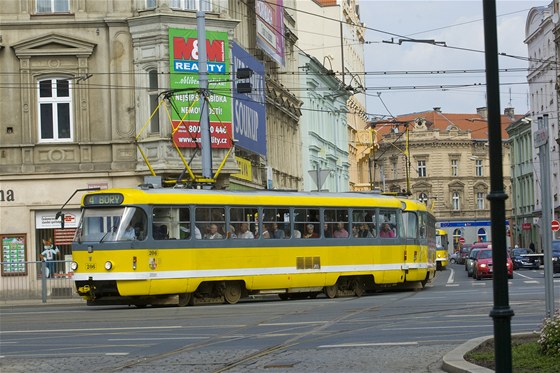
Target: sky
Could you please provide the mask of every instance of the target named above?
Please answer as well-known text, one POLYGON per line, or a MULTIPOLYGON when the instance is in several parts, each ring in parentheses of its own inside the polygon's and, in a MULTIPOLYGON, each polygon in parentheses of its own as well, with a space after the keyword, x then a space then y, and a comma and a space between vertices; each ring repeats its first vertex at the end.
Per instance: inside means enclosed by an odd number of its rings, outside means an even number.
MULTIPOLYGON (((366 78, 366 109, 370 117, 385 117, 432 110, 439 106, 444 113, 476 113, 476 108, 486 106, 486 86, 476 84, 486 84, 484 53, 454 49, 456 47, 484 51, 484 41, 482 0, 412 1, 400 1, 359 0, 361 18, 367 28, 364 50, 366 78), (446 47, 414 42, 399 42, 403 37, 416 39, 433 40, 440 45, 445 43, 446 47), (410 74, 410 72, 429 71, 469 70, 474 72, 462 73, 438 73, 410 74), (465 88, 449 87, 462 84, 473 85, 465 88)), ((527 57, 527 46, 524 42, 527 14, 532 7, 547 6, 551 1, 498 0, 496 6, 498 34, 498 53, 527 57)), ((515 71, 500 74, 500 96, 501 112, 506 107, 513 107, 516 114, 524 114, 529 111, 528 96, 527 71, 515 71)), ((529 63, 519 59, 499 56, 499 69, 526 68, 529 63)))

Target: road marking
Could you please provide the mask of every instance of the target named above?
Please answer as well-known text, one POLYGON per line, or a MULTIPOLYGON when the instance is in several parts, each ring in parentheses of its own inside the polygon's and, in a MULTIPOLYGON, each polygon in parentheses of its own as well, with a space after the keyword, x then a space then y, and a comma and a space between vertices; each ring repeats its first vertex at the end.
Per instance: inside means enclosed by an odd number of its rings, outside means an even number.
POLYGON ((129 354, 130 353, 123 353, 125 352, 118 353, 120 352, 115 352, 113 353, 107 353, 104 355, 109 356, 125 356, 129 354))
POLYGON ((452 284, 454 281, 454 273, 455 273, 453 269, 450 269, 451 271, 450 275, 448 279, 447 284, 452 284))
POLYGON ((446 284, 446 287, 455 287, 460 286, 460 284, 446 284))
POLYGON ((386 346, 397 346, 414 345, 418 345, 418 342, 398 342, 390 343, 392 342, 388 342, 384 343, 351 343, 347 344, 329 345, 321 345, 317 347, 320 348, 337 348, 358 347, 363 347, 386 346))
POLYGON ((328 322, 326 321, 311 321, 307 322, 303 322, 285 323, 262 323, 257 326, 283 326, 302 325, 308 325, 321 324, 325 324, 328 322))
POLYGON ((486 286, 486 283, 482 282, 473 282, 472 285, 475 286, 486 286))
POLYGON ((519 276, 529 279, 531 279, 533 278, 522 274, 518 272, 513 272, 519 276))
POLYGON ((181 326, 162 326, 160 327, 137 327, 103 328, 95 328, 73 329, 39 330, 26 330, 4 331, 0 331, 0 334, 39 333, 67 332, 77 332, 100 331, 107 331, 130 330, 140 330, 163 329, 171 329, 184 328, 181 326))
POLYGON ((108 339, 108 341, 149 341, 168 340, 192 340, 207 339, 211 337, 168 337, 166 338, 116 338, 108 339))
POLYGON ((540 282, 536 280, 529 280, 527 281, 523 281, 524 283, 529 284, 539 284, 540 282))

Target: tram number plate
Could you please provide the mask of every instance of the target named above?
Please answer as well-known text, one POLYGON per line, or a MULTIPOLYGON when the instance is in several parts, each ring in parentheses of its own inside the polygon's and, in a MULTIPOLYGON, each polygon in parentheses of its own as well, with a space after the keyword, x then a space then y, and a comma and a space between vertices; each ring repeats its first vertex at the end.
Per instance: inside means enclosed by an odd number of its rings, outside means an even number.
POLYGON ((96 268, 96 264, 86 264, 86 269, 89 270, 95 270, 96 268))
POLYGON ((148 253, 149 256, 157 256, 158 254, 158 250, 149 250, 148 253))

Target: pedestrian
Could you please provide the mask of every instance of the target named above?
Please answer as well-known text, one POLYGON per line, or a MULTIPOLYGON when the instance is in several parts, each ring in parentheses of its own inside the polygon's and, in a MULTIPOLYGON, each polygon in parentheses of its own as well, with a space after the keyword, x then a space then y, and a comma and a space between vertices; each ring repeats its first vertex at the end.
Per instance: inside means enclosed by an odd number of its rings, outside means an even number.
POLYGON ((46 277, 49 278, 53 277, 55 272, 56 258, 60 252, 59 248, 53 245, 51 239, 42 240, 43 244, 43 250, 40 254, 41 259, 46 262, 46 277))

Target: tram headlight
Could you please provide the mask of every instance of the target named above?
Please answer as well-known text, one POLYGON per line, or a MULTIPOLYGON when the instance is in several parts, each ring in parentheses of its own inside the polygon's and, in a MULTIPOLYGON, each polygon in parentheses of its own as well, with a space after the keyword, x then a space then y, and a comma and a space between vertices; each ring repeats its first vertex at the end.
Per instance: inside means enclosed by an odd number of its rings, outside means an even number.
POLYGON ((107 261, 104 266, 106 270, 111 270, 113 266, 113 263, 111 261, 107 261))
POLYGON ((71 262, 71 267, 72 271, 76 271, 78 268, 78 263, 74 261, 71 262))

